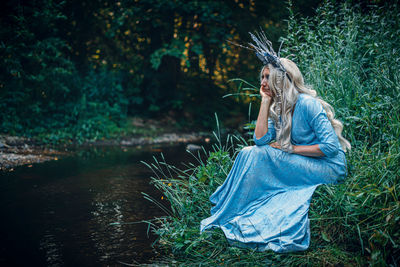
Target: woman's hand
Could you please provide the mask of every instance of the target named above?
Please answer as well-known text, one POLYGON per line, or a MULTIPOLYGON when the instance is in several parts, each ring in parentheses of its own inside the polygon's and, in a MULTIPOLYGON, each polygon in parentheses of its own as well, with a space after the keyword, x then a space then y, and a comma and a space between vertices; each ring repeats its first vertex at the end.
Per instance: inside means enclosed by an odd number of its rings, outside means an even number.
POLYGON ((262 98, 263 99, 267 99, 265 100, 271 101, 272 99, 272 93, 270 89, 262 85, 261 84, 260 90, 260 94, 262 98))
POLYGON ((274 148, 281 149, 281 145, 280 147, 279 143, 275 142, 271 143, 270 146, 274 148))

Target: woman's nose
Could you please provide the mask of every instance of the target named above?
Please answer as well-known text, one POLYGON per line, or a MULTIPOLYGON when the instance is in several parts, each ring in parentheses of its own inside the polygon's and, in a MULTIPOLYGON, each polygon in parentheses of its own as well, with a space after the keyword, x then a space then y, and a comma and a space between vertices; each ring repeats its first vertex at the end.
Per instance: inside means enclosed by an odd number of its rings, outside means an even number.
POLYGON ((263 79, 261 83, 263 86, 267 86, 268 84, 267 80, 265 79, 263 79))

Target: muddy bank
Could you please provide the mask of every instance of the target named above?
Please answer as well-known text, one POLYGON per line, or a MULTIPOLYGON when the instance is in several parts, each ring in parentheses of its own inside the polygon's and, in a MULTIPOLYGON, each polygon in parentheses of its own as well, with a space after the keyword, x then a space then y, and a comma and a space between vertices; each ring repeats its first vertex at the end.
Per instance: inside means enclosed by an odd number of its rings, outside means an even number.
POLYGON ((12 171, 17 166, 26 165, 30 165, 35 163, 39 163, 51 160, 57 160, 68 153, 67 149, 63 151, 61 150, 46 147, 39 144, 28 138, 13 136, 0 135, 0 171, 12 171))
MULTIPOLYGON (((0 135, 0 171, 13 171, 16 166, 28 165, 53 160, 57 160, 62 157, 70 154, 80 145, 65 145, 64 147, 50 148, 31 139, 27 138, 14 136, 0 135)), ((152 137, 126 137, 119 139, 114 139, 93 141, 84 143, 82 146, 112 146, 119 145, 123 147, 126 146, 136 146, 156 144, 192 143, 199 142, 208 142, 211 137, 211 133, 165 133, 158 136, 152 137)))
POLYGON ((119 140, 100 140, 92 142, 85 143, 85 145, 114 145, 131 146, 144 145, 155 144, 182 143, 197 142, 201 142, 209 139, 212 135, 205 133, 165 133, 161 135, 154 137, 135 137, 123 138, 119 140))

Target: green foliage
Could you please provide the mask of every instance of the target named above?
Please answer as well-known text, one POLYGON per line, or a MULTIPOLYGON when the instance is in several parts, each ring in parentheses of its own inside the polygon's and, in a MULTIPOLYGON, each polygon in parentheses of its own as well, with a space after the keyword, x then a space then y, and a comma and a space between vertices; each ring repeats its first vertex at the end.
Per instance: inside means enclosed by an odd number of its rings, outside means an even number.
POLYGON ((400 156, 400 136, 398 128, 400 121, 400 77, 398 71, 400 65, 399 54, 400 28, 399 9, 397 5, 386 5, 380 8, 372 7, 365 14, 360 7, 351 7, 345 3, 338 8, 328 1, 318 10, 318 17, 290 24, 289 31, 286 41, 292 45, 289 52, 295 54, 306 80, 313 85, 320 95, 335 107, 337 117, 344 121, 344 134, 354 146, 348 158, 351 174, 343 185, 331 188, 327 187, 317 191, 318 196, 310 212, 318 223, 316 227, 332 242, 339 244, 348 251, 358 251, 358 261, 367 260, 373 265, 382 265, 398 261, 400 237, 399 232, 400 211, 398 194, 400 178, 399 162, 400 156))
POLYGON ((211 178, 214 176, 219 177, 225 177, 226 173, 225 170, 230 169, 231 164, 232 164, 230 156, 227 151, 218 150, 210 153, 207 161, 207 165, 202 166, 197 170, 196 177, 200 183, 205 183, 213 188, 214 186, 213 182, 216 180, 211 178))
POLYGON ((116 131, 126 116, 128 103, 123 91, 121 79, 114 73, 104 69, 97 71, 89 71, 86 76, 79 73, 74 62, 67 56, 71 48, 66 41, 59 37, 58 24, 62 23, 67 19, 62 12, 63 4, 56 1, 38 1, 35 5, 25 6, 8 4, 9 12, 8 16, 3 18, 0 35, 3 42, 0 47, 1 53, 1 66, 0 79, 1 83, 0 106, 2 113, 0 124, 1 133, 20 135, 34 136, 46 142, 56 143, 60 141, 74 140, 80 142, 89 139, 98 139, 116 131))
MULTIPOLYGON (((346 3, 336 6, 326 0, 314 18, 298 19, 291 15, 288 34, 285 38, 286 47, 285 54, 295 54, 295 60, 307 80, 335 109, 337 118, 344 122, 344 136, 349 139, 353 147, 347 155, 349 176, 338 185, 317 187, 309 212, 311 223, 311 247, 305 252, 283 254, 263 253, 230 247, 220 231, 199 234, 200 220, 209 216, 210 205, 208 198, 218 185, 225 179, 237 151, 245 142, 241 139, 240 146, 233 144, 232 137, 228 137, 229 145, 216 147, 213 152, 207 154, 208 159, 173 173, 176 168, 165 163, 151 165, 158 177, 153 178, 154 184, 163 192, 171 207, 169 216, 157 219, 152 228, 159 238, 158 247, 166 252, 164 260, 169 263, 172 259, 179 265, 244 265, 255 266, 276 265, 280 266, 317 265, 349 265, 353 266, 376 265, 397 265, 400 253, 400 207, 399 203, 400 181, 400 77, 397 71, 400 67, 399 46, 400 27, 398 5, 365 8, 351 7, 346 3)), ((254 94, 255 87, 243 80, 239 80, 240 90, 236 94, 254 94)), ((253 126, 249 124, 247 128, 251 130, 253 126)))
POLYGON ((400 40, 400 20, 396 13, 398 9, 397 5, 371 9, 366 15, 357 7, 351 8, 345 3, 339 9, 329 2, 318 10, 318 16, 312 19, 303 19, 300 23, 296 22, 290 24, 289 34, 284 40, 289 44, 287 54, 291 53, 295 55, 294 60, 299 63, 300 67, 305 75, 305 80, 315 88, 320 95, 335 107, 337 116, 343 120, 346 134, 351 138, 351 144, 357 145, 367 142, 370 146, 380 140, 386 143, 397 138, 396 134, 387 128, 394 122, 398 121, 399 75, 397 70, 400 64, 398 44, 400 40))
MULTIPOLYGON (((185 59, 183 52, 184 52, 184 45, 185 45, 182 41, 178 40, 174 40, 173 44, 167 45, 165 44, 163 47, 155 51, 150 57, 150 61, 153 68, 157 70, 161 64, 162 60, 163 57, 167 55, 172 56, 179 59, 185 59)), ((187 59, 186 62, 186 66, 190 68, 190 63, 187 59)))
MULTIPOLYGON (((171 249, 174 254, 185 257, 186 253, 193 253, 198 256, 205 253, 210 255, 214 252, 207 250, 211 244, 206 235, 199 233, 199 223, 201 218, 208 213, 211 206, 209 201, 205 201, 214 190, 218 186, 223 182, 233 163, 231 153, 236 154, 234 142, 238 138, 228 137, 226 144, 223 146, 214 146, 214 152, 201 151, 209 158, 204 163, 200 155, 196 156, 192 154, 197 161, 199 165, 190 164, 186 169, 182 170, 166 163, 164 158, 159 162, 155 157, 155 163, 146 165, 153 170, 157 177, 152 179, 152 183, 162 192, 170 205, 170 212, 167 208, 163 208, 171 215, 167 218, 157 218, 157 225, 154 229, 156 233, 160 238, 159 243, 166 246, 166 248, 171 249), (204 247, 205 242, 208 246, 204 247)), ((150 200, 162 207, 163 201, 152 199, 150 200)), ((222 236, 218 233, 211 235, 220 240, 222 236)))
MULTIPOLYGON (((9 0, 2 2, 0 22, 0 107, 2 112, 0 133, 33 136, 51 136, 52 140, 74 139, 97 138, 111 134, 123 121, 124 115, 147 116, 167 113, 177 118, 182 126, 196 126, 212 128, 212 113, 229 114, 234 106, 236 112, 246 107, 243 103, 230 99, 221 106, 220 97, 232 88, 224 82, 228 78, 240 74, 252 75, 255 65, 250 62, 256 60, 252 54, 227 44, 225 40, 247 39, 247 32, 261 25, 265 26, 272 39, 276 40, 285 26, 280 22, 282 17, 287 17, 288 12, 279 1, 188 1, 158 1, 153 0, 129 1, 46 0, 30 1, 9 0), (97 76, 104 76, 103 85, 98 85, 97 76), (107 79, 119 81, 107 88, 107 79), (109 96, 107 101, 97 96, 106 92, 109 96), (120 120, 115 114, 121 109, 120 120)), ((302 13, 310 14, 311 9, 301 8, 302 13)), ((302 8, 305 1, 299 1, 298 6, 302 8)))
POLYGON ((59 6, 52 2, 45 1, 42 7, 43 15, 38 7, 26 8, 22 13, 21 7, 16 7, 15 13, 19 12, 19 16, 9 17, 9 27, 2 27, 1 34, 2 43, 1 50, 2 60, 0 75, 1 84, 0 107, 2 111, 2 118, 0 125, 3 132, 5 128, 9 133, 14 134, 23 132, 25 128, 45 128, 49 119, 60 119, 58 111, 67 108, 68 103, 67 98, 75 88, 71 86, 75 78, 75 68, 71 61, 62 56, 68 48, 65 42, 55 37, 54 25, 64 18, 59 11, 59 6), (41 27, 46 23, 51 27, 46 30, 37 31, 36 29, 41 27))

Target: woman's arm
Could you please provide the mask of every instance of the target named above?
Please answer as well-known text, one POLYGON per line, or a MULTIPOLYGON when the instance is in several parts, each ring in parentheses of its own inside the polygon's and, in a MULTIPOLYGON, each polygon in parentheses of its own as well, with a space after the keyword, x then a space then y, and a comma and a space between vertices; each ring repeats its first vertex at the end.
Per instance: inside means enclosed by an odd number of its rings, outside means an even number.
POLYGON ((268 131, 268 121, 269 109, 271 102, 271 97, 266 96, 268 97, 262 97, 261 104, 257 120, 255 131, 255 135, 257 139, 258 139, 264 136, 268 131))
MULTIPOLYGON (((304 156, 317 157, 322 157, 326 155, 320 150, 320 148, 318 144, 314 144, 316 145, 293 145, 293 152, 291 153, 299 154, 304 156)), ((275 142, 273 143, 271 143, 270 146, 279 149, 281 149, 279 143, 275 142)))
POLYGON ((320 150, 320 148, 318 144, 314 144, 316 145, 301 145, 293 146, 293 153, 302 155, 306 156, 317 157, 322 157, 326 155, 320 150))
POLYGON ((302 155, 306 156, 317 157, 324 157, 322 156, 332 157, 336 155, 339 151, 339 142, 336 135, 331 123, 327 117, 326 112, 323 108, 319 101, 313 98, 309 98, 304 101, 304 111, 309 121, 310 126, 316 135, 319 141, 318 144, 312 145, 301 145, 293 146, 293 153, 302 155))

